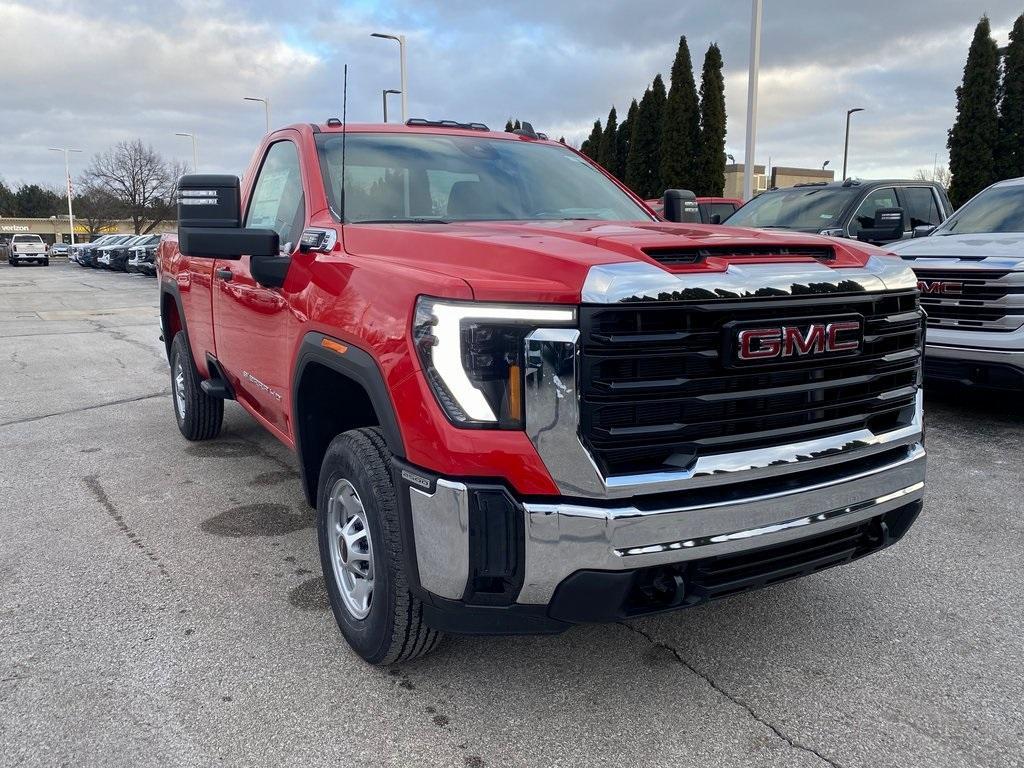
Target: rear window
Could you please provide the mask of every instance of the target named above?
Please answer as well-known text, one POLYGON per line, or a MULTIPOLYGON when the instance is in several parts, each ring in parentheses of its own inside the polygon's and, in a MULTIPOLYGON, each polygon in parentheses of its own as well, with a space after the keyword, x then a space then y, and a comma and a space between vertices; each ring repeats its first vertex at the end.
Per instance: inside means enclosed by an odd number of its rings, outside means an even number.
POLYGON ((42 240, 39 235, 27 234, 18 234, 13 237, 13 243, 23 243, 42 244, 42 240))

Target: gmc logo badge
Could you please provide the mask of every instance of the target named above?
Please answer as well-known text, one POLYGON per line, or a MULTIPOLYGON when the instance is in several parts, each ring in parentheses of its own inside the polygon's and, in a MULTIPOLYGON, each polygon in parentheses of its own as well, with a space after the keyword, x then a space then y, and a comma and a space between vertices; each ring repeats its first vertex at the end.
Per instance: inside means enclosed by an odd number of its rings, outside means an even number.
POLYGON ((836 354, 852 354, 860 350, 862 323, 859 319, 829 321, 779 326, 743 328, 736 332, 735 356, 740 363, 836 354))
POLYGON ((962 294, 963 287, 963 283, 958 281, 936 281, 919 280, 917 284, 919 289, 922 294, 962 294))

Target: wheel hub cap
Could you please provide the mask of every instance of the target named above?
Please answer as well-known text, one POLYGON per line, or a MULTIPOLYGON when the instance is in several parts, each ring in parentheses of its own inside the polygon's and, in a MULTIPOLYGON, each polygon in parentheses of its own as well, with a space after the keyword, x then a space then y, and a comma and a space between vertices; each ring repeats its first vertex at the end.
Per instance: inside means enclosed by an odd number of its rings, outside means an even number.
POLYGON ((185 416, 185 378, 182 364, 179 359, 176 363, 174 373, 174 394, 179 414, 183 419, 185 416))
POLYGON ((374 581, 374 568, 372 544, 365 510, 353 485, 346 479, 336 481, 329 498, 326 523, 334 579, 346 608, 355 619, 363 619, 369 614, 372 601, 374 581))

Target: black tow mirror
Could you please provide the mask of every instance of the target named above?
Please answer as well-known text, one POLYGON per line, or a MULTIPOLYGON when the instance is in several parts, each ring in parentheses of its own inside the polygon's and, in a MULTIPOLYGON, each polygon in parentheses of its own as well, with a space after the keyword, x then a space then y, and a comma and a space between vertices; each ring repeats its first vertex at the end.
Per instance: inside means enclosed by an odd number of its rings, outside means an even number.
POLYGON ((663 199, 664 210, 662 215, 665 220, 678 223, 687 222, 700 223, 700 214, 695 194, 691 190, 671 189, 665 191, 663 199))
POLYGON ((905 231, 905 217, 903 209, 898 207, 891 208, 880 208, 876 209, 872 227, 864 227, 858 231, 857 236, 858 240, 875 244, 888 243, 902 239, 905 231))
POLYGON ((236 260, 245 254, 256 256, 276 256, 279 252, 279 236, 273 229, 242 229, 240 202, 240 183, 238 177, 227 175, 192 174, 181 177, 178 186, 178 230, 179 250, 184 255, 192 257, 236 260))

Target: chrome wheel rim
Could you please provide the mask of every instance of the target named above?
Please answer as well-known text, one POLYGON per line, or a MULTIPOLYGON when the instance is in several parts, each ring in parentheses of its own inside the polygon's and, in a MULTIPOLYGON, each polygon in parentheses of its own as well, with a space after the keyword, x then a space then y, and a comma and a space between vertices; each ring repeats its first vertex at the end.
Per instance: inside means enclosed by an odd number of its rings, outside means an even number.
POLYGON ((173 378, 174 382, 174 393, 175 401, 179 416, 184 419, 186 410, 185 397, 185 377, 183 367, 179 358, 175 363, 174 374, 173 378))
POLYGON ((347 479, 340 479, 333 486, 328 503, 326 526, 332 567, 335 581, 347 611, 356 619, 363 619, 370 613, 374 583, 374 568, 372 544, 365 509, 353 485, 347 479))

